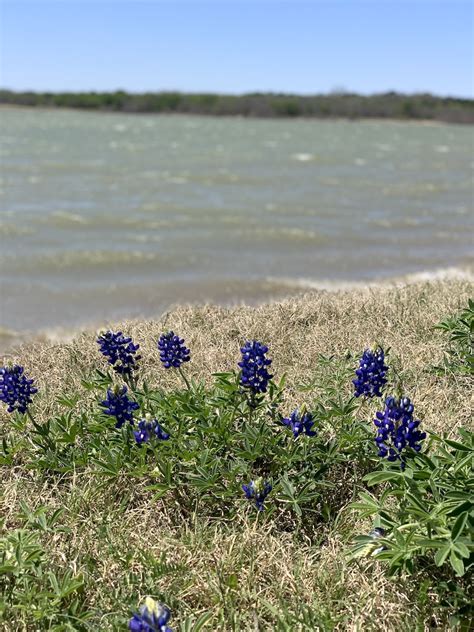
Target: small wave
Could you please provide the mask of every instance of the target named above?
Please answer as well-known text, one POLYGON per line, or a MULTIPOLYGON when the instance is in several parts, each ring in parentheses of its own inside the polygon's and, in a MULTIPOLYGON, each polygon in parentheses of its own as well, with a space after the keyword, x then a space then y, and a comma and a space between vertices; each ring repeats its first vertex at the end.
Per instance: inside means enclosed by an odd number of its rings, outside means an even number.
POLYGON ((19 335, 16 331, 9 328, 0 326, 0 340, 9 340, 15 338, 19 335))
MULTIPOLYGON (((171 219, 150 219, 138 217, 120 217, 112 215, 87 215, 87 216, 65 211, 56 211, 44 217, 33 219, 34 223, 48 226, 52 226, 60 228, 80 228, 86 230, 106 229, 111 228, 118 230, 121 228, 128 229, 151 229, 172 228, 180 226, 183 222, 183 218, 178 217, 171 219)), ((160 207, 150 204, 141 208, 144 212, 161 211, 160 207)))
POLYGON ((442 268, 434 270, 427 270, 394 277, 390 277, 371 281, 355 281, 343 280, 337 281, 326 279, 294 278, 286 277, 266 277, 268 282, 287 287, 308 290, 323 290, 334 291, 358 289, 371 288, 383 286, 412 284, 420 282, 433 281, 463 280, 465 281, 474 282, 474 266, 472 267, 454 267, 442 268))
POLYGON ((15 331, 0 327, 0 351, 3 361, 11 355, 20 347, 25 344, 37 342, 45 342, 49 344, 58 344, 71 342, 76 337, 83 331, 92 329, 92 323, 84 323, 73 328, 59 327, 54 327, 35 330, 31 330, 15 331))
MULTIPOLYGON (((82 251, 51 253, 18 259, 17 257, 7 257, 2 258, 2 267, 9 267, 16 271, 20 271, 30 272, 34 271, 43 272, 49 270, 57 270, 75 268, 94 268, 107 266, 126 265, 138 265, 153 262, 157 262, 164 259, 159 253, 127 250, 123 251, 101 250, 94 251, 90 250, 82 251)), ((169 266, 169 256, 166 260, 169 266)))
MULTIPOLYGON (((233 237, 239 236, 246 239, 260 239, 287 240, 303 242, 303 241, 317 243, 322 243, 328 239, 327 235, 311 230, 297 227, 275 226, 256 226, 252 225, 247 227, 236 227, 233 232, 233 237)), ((240 224, 240 217, 237 222, 240 224)))
POLYGON ((311 153, 307 153, 301 152, 303 153, 296 153, 291 155, 292 160, 298 161, 301 162, 307 162, 311 161, 315 159, 315 155, 311 153))
POLYGON ((64 211, 56 211, 51 214, 50 217, 53 218, 54 224, 59 227, 62 226, 76 225, 79 224, 84 225, 88 223, 88 220, 84 217, 78 214, 64 211))
POLYGON ((29 234, 33 233, 33 230, 29 228, 23 226, 19 226, 12 223, 0 222, 0 235, 7 237, 9 237, 29 234))

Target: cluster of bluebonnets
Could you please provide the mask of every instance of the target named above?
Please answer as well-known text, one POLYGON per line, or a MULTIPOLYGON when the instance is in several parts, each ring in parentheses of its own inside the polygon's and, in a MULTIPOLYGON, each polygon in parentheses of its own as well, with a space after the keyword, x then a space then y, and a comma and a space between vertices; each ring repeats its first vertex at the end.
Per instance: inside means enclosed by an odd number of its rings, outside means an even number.
MULTIPOLYGON (((385 401, 385 410, 377 412, 374 421, 377 431, 375 439, 379 456, 392 462, 400 460, 403 468, 407 447, 418 453, 426 433, 419 431, 420 421, 413 418, 414 406, 408 397, 388 396, 385 401)), ((240 386, 251 394, 249 402, 251 406, 255 404, 255 396, 265 393, 273 376, 268 370, 273 361, 267 357, 268 346, 254 340, 246 342, 241 348, 240 373, 240 386)), ((366 349, 360 359, 354 381, 354 397, 382 397, 382 391, 387 382, 388 367, 385 363, 385 353, 379 345, 373 349, 366 349)), ((115 372, 130 380, 138 367, 138 360, 142 358, 137 353, 139 346, 121 332, 106 331, 97 338, 99 349, 115 372)), ((28 413, 28 408, 37 389, 33 386, 34 380, 25 376, 23 367, 15 365, 0 367, 0 400, 7 404, 8 412, 28 413)), ((135 425, 134 413, 140 406, 128 396, 128 387, 123 383, 107 390, 106 399, 100 403, 104 414, 115 418, 115 428, 120 428, 126 424, 135 425)), ((181 371, 182 365, 190 360, 191 355, 182 338, 170 331, 161 335, 158 342, 161 362, 166 369, 175 368, 181 371)), ((315 436, 313 415, 310 411, 296 409, 289 416, 281 418, 281 423, 290 429, 295 439, 304 434, 310 437, 315 436)), ((167 440, 170 436, 161 426, 157 420, 148 417, 139 421, 134 436, 137 444, 147 443, 153 439, 167 440)), ((252 498, 260 511, 263 507, 263 502, 271 489, 270 483, 252 481, 242 486, 247 498, 252 498)))
MULTIPOLYGON (((137 354, 139 346, 121 332, 106 331, 97 338, 100 351, 117 374, 121 375, 127 384, 117 385, 107 390, 106 398, 100 404, 104 414, 114 418, 116 429, 128 424, 132 427, 135 441, 137 445, 169 440, 171 435, 149 413, 135 425, 134 413, 139 409, 139 404, 129 397, 128 387, 134 390, 135 376, 141 356, 137 354)), ((384 410, 377 412, 374 421, 376 429, 375 443, 378 449, 378 456, 391 462, 399 461, 401 469, 405 468, 407 449, 419 452, 426 433, 419 431, 420 421, 413 418, 414 406, 409 398, 389 396, 385 400, 384 410)), ((249 408, 253 408, 266 391, 273 376, 268 370, 273 361, 267 357, 268 347, 254 339, 245 343, 241 348, 239 383, 243 394, 247 393, 249 408)), ((367 398, 380 397, 387 382, 388 367, 385 363, 385 355, 381 346, 373 349, 366 349, 360 359, 354 381, 354 396, 367 398)), ((10 413, 28 414, 32 418, 29 408, 37 388, 33 386, 34 380, 25 376, 23 366, 5 366, 0 369, 0 400, 6 404, 10 413)), ((145 603, 129 622, 129 629, 134 632, 172 632, 168 625, 170 609, 148 598, 145 603)), ((178 369, 189 389, 190 385, 182 370, 182 365, 190 361, 191 355, 182 338, 170 331, 161 335, 157 344, 163 366, 167 369, 178 369)), ((280 417, 281 424, 291 431, 296 441, 302 434, 313 438, 316 434, 313 413, 304 408, 295 410, 287 417, 280 417)), ((261 476, 241 486, 247 499, 251 500, 259 512, 263 511, 265 501, 272 490, 272 484, 261 476)))

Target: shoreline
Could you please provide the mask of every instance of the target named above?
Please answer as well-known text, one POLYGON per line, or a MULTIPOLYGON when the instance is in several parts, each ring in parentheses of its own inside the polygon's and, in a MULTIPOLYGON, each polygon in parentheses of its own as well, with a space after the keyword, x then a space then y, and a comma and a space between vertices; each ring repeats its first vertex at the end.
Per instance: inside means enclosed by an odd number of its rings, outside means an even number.
POLYGON ((0 110, 23 110, 45 112, 78 112, 86 114, 125 115, 142 117, 147 116, 173 118, 189 117, 200 118, 232 119, 266 121, 304 121, 309 122, 313 121, 324 122, 365 122, 410 124, 432 126, 455 125, 474 126, 474 120, 466 122, 460 121, 447 121, 440 119, 369 116, 350 117, 346 116, 290 116, 263 116, 236 114, 226 114, 166 111, 160 112, 147 111, 140 112, 100 109, 59 106, 34 106, 19 104, 12 104, 0 103, 0 110))
POLYGON ((293 301, 297 304, 318 297, 332 295, 336 301, 344 297, 372 297, 378 293, 387 293, 406 290, 415 292, 433 290, 448 286, 469 289, 474 299, 474 271, 467 269, 463 273, 457 269, 448 269, 442 274, 424 272, 411 275, 407 278, 368 283, 358 282, 347 282, 332 286, 324 282, 302 282, 300 286, 293 284, 294 292, 288 291, 287 295, 271 297, 256 302, 241 300, 222 302, 207 301, 184 303, 172 303, 160 313, 151 316, 121 317, 112 317, 106 319, 83 322, 71 327, 61 325, 43 328, 35 331, 15 331, 9 328, 0 326, 0 356, 4 359, 14 356, 20 349, 38 344, 49 346, 69 344, 79 336, 92 333, 107 327, 121 328, 123 322, 137 326, 144 323, 166 320, 171 313, 186 311, 198 313, 203 310, 211 309, 232 311, 242 309, 258 310, 293 301))
POLYGON ((236 94, 221 94, 214 92, 188 92, 177 90, 167 90, 132 92, 120 89, 104 91, 91 90, 61 91, 12 90, 0 87, 0 103, 33 107, 40 106, 86 110, 137 113, 161 113, 194 114, 208 116, 240 116, 248 118, 280 118, 284 119, 309 118, 325 119, 342 118, 353 120, 376 118, 402 120, 433 120, 463 124, 474 124, 474 100, 468 97, 440 96, 429 93, 406 93, 391 91, 369 94, 361 94, 343 91, 329 93, 301 94, 278 92, 251 92, 236 94))

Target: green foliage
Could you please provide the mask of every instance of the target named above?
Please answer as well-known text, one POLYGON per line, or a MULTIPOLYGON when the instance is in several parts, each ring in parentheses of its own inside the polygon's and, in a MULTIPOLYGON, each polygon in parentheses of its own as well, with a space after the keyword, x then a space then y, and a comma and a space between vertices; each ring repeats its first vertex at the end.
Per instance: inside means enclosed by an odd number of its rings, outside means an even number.
POLYGON ((474 563, 474 546, 472 537, 474 532, 474 480, 473 473, 474 451, 474 434, 462 428, 459 432, 460 440, 454 441, 432 434, 432 450, 430 454, 417 454, 404 469, 390 467, 370 473, 363 478, 370 487, 376 486, 382 490, 379 497, 366 491, 361 493, 360 500, 351 506, 359 510, 363 516, 375 516, 378 525, 386 529, 386 537, 373 539, 369 536, 360 536, 352 550, 352 557, 359 557, 368 555, 387 562, 391 573, 402 571, 415 572, 422 565, 433 564, 439 567, 447 566, 459 578, 470 571, 474 563))
MULTIPOLYGON (((76 574, 70 569, 61 570, 52 564, 38 538, 37 534, 28 528, 14 529, 0 538, 0 618, 19 627, 21 621, 31 629, 44 629, 60 631, 75 630, 85 630, 87 622, 91 614, 84 606, 84 597, 83 593, 84 579, 81 574, 76 574)), ((49 523, 42 509, 36 516, 41 530, 52 528, 57 516, 53 516, 49 523)))
POLYGON ((437 97, 430 94, 407 95, 391 92, 366 96, 345 92, 308 96, 268 93, 254 93, 241 95, 195 94, 168 92, 132 94, 121 91, 102 93, 94 92, 58 93, 15 92, 0 89, 0 103, 44 107, 64 107, 90 110, 94 109, 108 111, 164 113, 168 112, 219 115, 234 115, 260 117, 347 117, 352 119, 362 117, 421 119, 430 119, 462 123, 474 123, 474 107, 471 99, 437 97))
POLYGON ((443 369, 449 369, 456 372, 470 374, 474 374, 474 300, 470 299, 468 302, 468 306, 457 315, 446 319, 438 324, 435 328, 447 333, 449 337, 449 346, 443 369))
MULTIPOLYGON (((261 476, 273 484, 272 501, 268 506, 268 515, 302 524, 324 519, 340 507, 346 496, 337 491, 335 472, 348 465, 368 470, 372 453, 370 428, 353 418, 357 405, 352 398, 330 397, 338 389, 327 384, 329 397, 316 403, 314 407, 316 437, 301 436, 295 439, 291 431, 281 424, 281 418, 290 412, 281 409, 284 381, 270 384, 268 396, 251 396, 240 387, 237 373, 216 373, 213 387, 206 389, 203 384, 193 383, 187 390, 168 392, 151 388, 145 381, 133 394, 140 407, 139 416, 152 415, 171 436, 170 440, 136 445, 131 427, 114 428, 114 420, 102 414, 98 403, 112 382, 110 375, 98 371, 83 382, 85 389, 99 394, 97 405, 87 412, 76 412, 77 397, 62 397, 61 402, 68 411, 39 424, 32 418, 32 427, 27 431, 21 418, 17 417, 23 461, 27 467, 51 474, 71 475, 87 467, 100 481, 118 479, 143 480, 156 499, 164 498, 179 505, 184 513, 234 518, 240 511, 253 512, 254 508, 244 497, 241 486, 261 476)), ((2 455, 5 463, 19 452, 19 446, 7 441, 2 455)), ((336 380, 346 376, 346 368, 342 373, 334 370, 336 380)), ((326 359, 321 368, 324 374, 330 361, 326 359)))

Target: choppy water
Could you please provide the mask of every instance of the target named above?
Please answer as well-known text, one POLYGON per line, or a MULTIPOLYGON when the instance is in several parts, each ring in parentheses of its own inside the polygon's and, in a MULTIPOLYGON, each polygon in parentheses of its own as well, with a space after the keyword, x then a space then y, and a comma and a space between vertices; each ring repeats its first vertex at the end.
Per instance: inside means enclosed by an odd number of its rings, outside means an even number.
POLYGON ((351 281, 373 281, 470 263, 473 250, 472 182, 474 127, 390 122, 360 122, 300 120, 284 121, 112 114, 6 109, 1 111, 2 165, 0 232, 1 327, 18 331, 77 326, 125 316, 156 315, 175 302, 257 300, 288 293, 302 287, 351 281))

